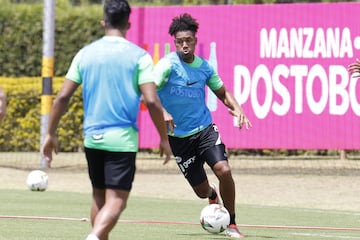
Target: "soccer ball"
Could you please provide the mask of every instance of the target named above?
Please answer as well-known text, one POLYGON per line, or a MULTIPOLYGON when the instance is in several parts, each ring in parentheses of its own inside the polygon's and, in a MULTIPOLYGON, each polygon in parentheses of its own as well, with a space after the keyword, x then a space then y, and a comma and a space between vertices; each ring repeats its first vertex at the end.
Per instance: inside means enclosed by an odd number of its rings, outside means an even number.
POLYGON ((228 226, 230 222, 230 217, 229 213, 225 207, 219 204, 212 204, 205 206, 202 210, 200 216, 200 223, 203 229, 211 233, 220 233, 224 231, 228 226))
POLYGON ((26 183, 28 187, 31 191, 44 191, 47 189, 48 183, 48 175, 44 171, 38 170, 33 170, 28 174, 26 183))

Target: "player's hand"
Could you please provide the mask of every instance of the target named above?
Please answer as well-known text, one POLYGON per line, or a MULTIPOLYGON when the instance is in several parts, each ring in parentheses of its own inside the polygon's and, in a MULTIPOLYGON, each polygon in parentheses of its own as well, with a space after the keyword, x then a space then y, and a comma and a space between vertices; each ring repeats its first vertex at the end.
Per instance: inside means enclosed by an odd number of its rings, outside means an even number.
POLYGON ((48 134, 45 137, 43 145, 41 149, 41 153, 44 158, 47 162, 48 163, 48 167, 51 167, 52 156, 52 152, 54 151, 56 155, 58 152, 58 146, 56 137, 48 134))
POLYGON ((172 155, 172 153, 169 142, 167 141, 169 140, 163 140, 161 141, 160 142, 160 148, 159 146, 160 152, 160 157, 163 157, 164 153, 165 155, 165 159, 163 163, 164 166, 167 162, 169 162, 170 159, 172 155))
POLYGON ((228 110, 230 114, 236 117, 237 117, 238 123, 239 130, 240 128, 241 130, 244 125, 246 130, 247 129, 248 129, 253 126, 252 125, 250 121, 240 109, 240 111, 236 111, 229 108, 228 110))
POLYGON ((168 113, 164 108, 163 110, 163 116, 167 126, 168 131, 172 134, 174 133, 174 128, 177 126, 174 123, 172 115, 168 113))

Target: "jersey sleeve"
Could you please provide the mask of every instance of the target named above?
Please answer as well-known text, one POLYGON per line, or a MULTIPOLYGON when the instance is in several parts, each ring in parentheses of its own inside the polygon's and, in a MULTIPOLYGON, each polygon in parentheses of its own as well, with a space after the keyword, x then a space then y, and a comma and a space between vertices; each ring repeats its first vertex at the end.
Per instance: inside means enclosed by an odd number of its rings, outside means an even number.
POLYGON ((170 59, 166 58, 161 58, 158 63, 155 65, 154 70, 155 84, 157 85, 158 89, 160 89, 164 86, 167 81, 169 76, 170 76, 171 70, 171 64, 170 59))
POLYGON ((73 81, 79 84, 83 83, 82 82, 82 80, 80 72, 80 62, 82 51, 80 50, 75 56, 72 61, 67 73, 65 77, 68 79, 73 81))
POLYGON ((138 64, 138 85, 156 81, 155 80, 153 74, 153 61, 150 55, 149 54, 145 54, 144 56, 139 59, 138 64))
POLYGON ((221 88, 224 84, 222 80, 219 76, 216 71, 214 71, 211 77, 207 83, 207 84, 212 91, 215 91, 221 88))

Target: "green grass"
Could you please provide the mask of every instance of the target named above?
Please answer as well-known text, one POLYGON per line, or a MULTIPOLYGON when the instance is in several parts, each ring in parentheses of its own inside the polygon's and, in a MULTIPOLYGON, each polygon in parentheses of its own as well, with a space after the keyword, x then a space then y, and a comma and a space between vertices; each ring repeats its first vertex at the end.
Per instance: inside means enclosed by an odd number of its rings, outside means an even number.
MULTIPOLYGON (((88 218, 91 198, 90 194, 86 193, 52 192, 53 191, 36 192, 17 190, 0 190, 0 216, 32 216, 72 218, 76 221, 9 218, 0 218, 0 240, 66 240, 79 240, 84 239, 90 230, 90 223, 75 219, 88 218)), ((348 228, 360 228, 360 213, 358 212, 324 210, 258 206, 252 205, 237 205, 237 220, 239 225, 247 225, 240 228, 248 239, 271 240, 285 240, 360 239, 360 231, 340 230, 301 229, 291 228, 263 228, 262 225, 271 226, 296 226, 319 227, 348 228)), ((111 233, 111 240, 136 240, 140 239, 151 240, 176 240, 229 239, 221 235, 215 235, 205 232, 198 223, 199 214, 206 201, 178 200, 132 197, 131 195, 127 208, 121 217, 122 220, 148 220, 154 223, 119 222, 111 233), (174 224, 174 222, 184 222, 190 224, 174 224)))

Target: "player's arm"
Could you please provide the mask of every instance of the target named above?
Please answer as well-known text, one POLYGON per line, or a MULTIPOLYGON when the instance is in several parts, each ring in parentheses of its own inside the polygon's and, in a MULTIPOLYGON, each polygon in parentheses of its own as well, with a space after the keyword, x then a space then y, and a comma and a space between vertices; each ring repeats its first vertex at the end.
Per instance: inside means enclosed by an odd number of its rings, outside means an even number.
POLYGON ((139 72, 138 77, 138 82, 140 91, 142 95, 142 100, 145 105, 148 109, 152 120, 160 136, 160 157, 165 153, 165 158, 164 165, 170 160, 172 154, 170 146, 168 140, 166 124, 164 119, 163 112, 163 108, 159 98, 157 94, 157 87, 154 82, 153 73, 153 65, 151 57, 148 54, 139 60, 138 69, 139 72))
POLYGON ((62 116, 66 111, 69 102, 71 97, 81 83, 81 79, 79 69, 80 53, 78 53, 73 60, 69 69, 62 87, 56 98, 54 102, 50 113, 48 127, 44 140, 44 142, 41 148, 41 153, 47 162, 49 167, 52 160, 52 152, 58 153, 56 134, 56 130, 58 126, 60 120, 62 116))
POLYGON ((241 129, 244 124, 246 129, 248 129, 251 127, 251 123, 244 113, 243 110, 236 100, 234 96, 226 89, 224 84, 222 80, 220 78, 217 73, 214 72, 214 73, 211 78, 208 82, 208 85, 213 92, 214 92, 218 99, 222 101, 224 105, 228 107, 228 109, 229 113, 238 119, 238 125, 240 129, 241 129))
POLYGON ((65 79, 64 83, 53 104, 52 109, 50 114, 48 130, 47 129, 47 134, 51 135, 55 135, 56 130, 61 117, 66 111, 69 102, 71 97, 76 90, 78 88, 79 84, 71 80, 67 79, 65 79))
MULTIPOLYGON (((158 89, 160 89, 164 87, 164 86, 167 82, 171 72, 171 64, 169 59, 167 58, 163 58, 155 65, 154 70, 155 83, 156 83, 158 89)), ((176 126, 173 119, 172 115, 169 113, 167 111, 164 107, 163 109, 163 114, 165 122, 166 122, 167 128, 170 134, 174 134, 174 129, 176 126)))
POLYGON ((225 89, 224 84, 221 88, 215 91, 214 92, 219 99, 224 103, 224 105, 228 107, 228 109, 229 113, 238 119, 238 125, 240 129, 241 129, 244 124, 246 129, 248 129, 252 126, 251 123, 244 113, 243 110, 234 97, 230 92, 225 89))
POLYGON ((164 86, 167 82, 171 72, 171 63, 169 59, 167 58, 163 58, 158 61, 158 62, 154 67, 153 73, 155 81, 155 85, 156 84, 158 89, 160 89, 164 87, 164 86))
POLYGON ((44 143, 42 147, 41 152, 45 159, 49 162, 49 167, 52 160, 52 150, 57 154, 58 152, 56 134, 56 130, 58 126, 60 120, 62 116, 66 111, 69 101, 74 92, 78 88, 79 84, 69 79, 65 79, 64 83, 53 104, 49 118, 48 128, 45 136, 44 143))

